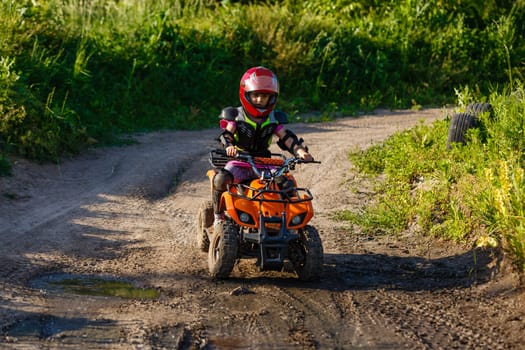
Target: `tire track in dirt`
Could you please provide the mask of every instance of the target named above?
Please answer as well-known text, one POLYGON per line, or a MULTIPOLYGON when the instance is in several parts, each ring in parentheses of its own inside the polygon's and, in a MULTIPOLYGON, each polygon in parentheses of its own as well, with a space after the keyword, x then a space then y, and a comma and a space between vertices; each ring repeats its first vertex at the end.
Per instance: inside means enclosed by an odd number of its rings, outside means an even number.
POLYGON ((432 294, 428 292, 408 293, 379 291, 366 297, 365 301, 370 305, 370 309, 379 315, 395 328, 396 332, 413 341, 419 341, 422 348, 433 349, 437 348, 450 349, 462 348, 475 349, 507 349, 500 339, 495 338, 500 336, 492 329, 485 329, 484 325, 470 320, 456 308, 456 304, 462 304, 458 297, 450 297, 448 293, 438 293, 432 294), (419 320, 415 324, 413 320, 419 320))
MULTIPOLYGON (((366 317, 364 317, 361 311, 357 309, 353 297, 352 292, 341 290, 334 291, 328 290, 318 290, 315 294, 308 290, 294 288, 280 289, 281 300, 285 297, 289 300, 285 304, 291 303, 301 310, 303 310, 303 324, 300 325, 309 333, 313 343, 319 348, 344 348, 350 344, 355 347, 382 347, 381 343, 374 339, 373 335, 377 325, 366 317)), ((381 329, 384 338, 385 331, 381 329)))

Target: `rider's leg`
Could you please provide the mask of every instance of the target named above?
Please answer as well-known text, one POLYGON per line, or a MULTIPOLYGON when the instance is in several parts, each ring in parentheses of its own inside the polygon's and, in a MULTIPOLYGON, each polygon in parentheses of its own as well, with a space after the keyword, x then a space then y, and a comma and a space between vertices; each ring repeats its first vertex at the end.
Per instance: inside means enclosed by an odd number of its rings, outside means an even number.
POLYGON ((224 219, 224 213, 220 205, 220 200, 223 192, 227 190, 228 184, 239 183, 245 180, 256 177, 256 176, 251 168, 238 166, 233 162, 228 162, 225 167, 216 173, 213 179, 213 190, 212 196, 215 218, 216 222, 224 219))
POLYGON ((228 170, 222 169, 217 172, 213 178, 213 190, 212 197, 215 219, 222 219, 224 216, 224 214, 220 207, 220 199, 223 192, 227 190, 227 185, 233 183, 234 179, 233 175, 228 170))

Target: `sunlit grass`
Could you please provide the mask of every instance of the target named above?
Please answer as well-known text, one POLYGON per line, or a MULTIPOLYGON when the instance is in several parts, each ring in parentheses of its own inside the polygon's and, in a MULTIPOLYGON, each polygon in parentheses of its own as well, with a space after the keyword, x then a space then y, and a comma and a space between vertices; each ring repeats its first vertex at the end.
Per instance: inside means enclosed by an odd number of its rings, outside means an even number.
POLYGON ((431 126, 419 125, 410 130, 399 132, 385 141, 366 150, 351 152, 350 157, 354 165, 362 172, 377 178, 376 194, 370 204, 360 213, 341 212, 338 217, 360 225, 369 232, 385 232, 398 233, 416 224, 421 233, 474 244, 499 244, 512 255, 520 269, 525 269, 525 204, 524 145, 522 139, 524 125, 523 118, 525 111, 525 95, 522 83, 514 81, 515 90, 491 94, 490 101, 494 109, 493 115, 480 115, 482 127, 468 131, 468 145, 455 145, 449 150, 445 150, 448 120, 435 121, 431 126))
POLYGON ((159 129, 195 129, 216 126, 218 112, 225 106, 238 104, 238 85, 240 76, 250 66, 265 65, 274 70, 280 78, 281 88, 279 107, 291 114, 291 120, 301 112, 315 111, 321 117, 310 120, 329 120, 342 115, 355 114, 381 106, 408 108, 452 102, 454 89, 469 84, 482 91, 523 73, 523 27, 523 5, 497 5, 493 0, 476 7, 453 2, 429 1, 372 2, 368 1, 292 0, 246 2, 201 0, 7 0, 0 2, 0 57, 3 61, 0 78, 0 97, 4 114, 0 119, 0 152, 7 150, 35 159, 57 161, 59 157, 77 152, 90 145, 114 143, 121 133, 159 129))

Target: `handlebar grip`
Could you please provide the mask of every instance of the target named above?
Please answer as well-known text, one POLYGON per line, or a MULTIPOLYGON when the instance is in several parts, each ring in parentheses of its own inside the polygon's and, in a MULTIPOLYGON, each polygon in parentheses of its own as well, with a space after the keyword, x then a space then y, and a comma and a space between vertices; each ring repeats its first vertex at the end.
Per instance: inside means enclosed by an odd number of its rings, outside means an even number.
POLYGON ((304 163, 304 164, 308 163, 312 163, 321 164, 321 161, 311 160, 313 161, 305 161, 301 159, 300 159, 296 162, 299 163, 304 163))
POLYGON ((233 157, 228 156, 225 149, 217 148, 212 151, 212 153, 215 153, 221 156, 223 156, 227 157, 231 159, 235 159, 246 160, 253 158, 247 153, 245 153, 238 151, 237 156, 233 157))

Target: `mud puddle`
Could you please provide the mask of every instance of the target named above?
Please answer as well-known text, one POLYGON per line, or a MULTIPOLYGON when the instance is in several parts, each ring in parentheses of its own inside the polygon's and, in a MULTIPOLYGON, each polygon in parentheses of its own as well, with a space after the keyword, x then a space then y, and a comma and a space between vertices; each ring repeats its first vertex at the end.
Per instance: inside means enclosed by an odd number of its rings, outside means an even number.
POLYGON ((103 277, 92 275, 80 275, 59 273, 57 274, 42 276, 35 279, 31 282, 31 287, 45 292, 64 293, 88 296, 96 296, 115 297, 131 299, 155 299, 160 296, 160 292, 153 288, 146 288, 136 287, 132 282, 124 280, 107 277, 103 277))
MULTIPOLYGON (((45 302, 42 308, 36 312, 22 312, 15 322, 5 325, 0 330, 7 346, 18 348, 44 340, 52 348, 95 349, 119 347, 124 344, 135 344, 139 346, 146 341, 145 331, 139 331, 145 327, 141 319, 113 318, 95 316, 97 310, 104 306, 112 305, 116 308, 129 303, 145 303, 156 302, 160 297, 160 292, 156 289, 143 287, 134 281, 126 280, 109 276, 62 273, 40 275, 29 282, 29 287, 39 292, 45 302), (122 330, 129 328, 139 330, 133 335, 122 330)), ((165 344, 171 339, 165 339, 165 344)))

